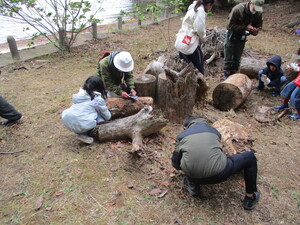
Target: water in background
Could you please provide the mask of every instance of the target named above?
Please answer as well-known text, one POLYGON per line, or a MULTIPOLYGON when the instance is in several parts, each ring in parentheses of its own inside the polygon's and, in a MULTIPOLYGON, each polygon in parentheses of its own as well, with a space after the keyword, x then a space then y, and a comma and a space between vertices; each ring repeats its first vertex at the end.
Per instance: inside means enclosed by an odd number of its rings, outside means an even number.
MULTIPOLYGON (((8 35, 12 35, 17 40, 23 39, 30 38, 32 34, 37 33, 35 29, 30 27, 25 23, 15 22, 17 21, 6 17, 0 16, 0 43, 8 42, 7 41, 7 37, 8 35), (31 29, 27 30, 23 30, 28 27, 31 29)), ((117 18, 121 10, 128 12, 132 10, 133 6, 134 5, 133 0, 101 0, 101 1, 100 5, 103 10, 96 15, 96 19, 100 19, 104 20, 100 23, 103 24, 108 24, 112 23, 117 22, 117 18)))

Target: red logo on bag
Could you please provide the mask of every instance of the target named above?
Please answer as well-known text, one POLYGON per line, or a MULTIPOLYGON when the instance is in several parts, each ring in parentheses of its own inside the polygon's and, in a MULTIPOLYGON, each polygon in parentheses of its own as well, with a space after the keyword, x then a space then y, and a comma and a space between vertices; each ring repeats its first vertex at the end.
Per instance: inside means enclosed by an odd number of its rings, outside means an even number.
POLYGON ((182 41, 182 43, 189 45, 191 42, 192 37, 191 36, 185 35, 182 41))

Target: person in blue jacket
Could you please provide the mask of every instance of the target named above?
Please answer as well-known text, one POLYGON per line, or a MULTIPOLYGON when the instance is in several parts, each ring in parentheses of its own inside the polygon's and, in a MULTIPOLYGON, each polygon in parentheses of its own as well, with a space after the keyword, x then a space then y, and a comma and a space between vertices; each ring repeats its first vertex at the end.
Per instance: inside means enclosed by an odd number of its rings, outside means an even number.
POLYGON ((88 135, 91 130, 96 127, 97 123, 100 123, 111 118, 111 114, 106 105, 106 101, 105 100, 106 96, 105 87, 103 81, 97 76, 90 76, 85 82, 82 88, 80 88, 79 92, 72 96, 73 105, 67 109, 62 112, 62 121, 66 128, 73 132, 77 134, 77 139, 87 144, 93 143, 93 138, 88 135))
POLYGON ((271 87, 275 87, 273 94, 274 98, 280 95, 280 89, 286 81, 287 80, 282 69, 281 70, 281 65, 282 61, 281 56, 276 55, 270 59, 266 62, 267 67, 264 68, 258 72, 258 86, 255 86, 253 89, 263 90, 265 86, 271 87))

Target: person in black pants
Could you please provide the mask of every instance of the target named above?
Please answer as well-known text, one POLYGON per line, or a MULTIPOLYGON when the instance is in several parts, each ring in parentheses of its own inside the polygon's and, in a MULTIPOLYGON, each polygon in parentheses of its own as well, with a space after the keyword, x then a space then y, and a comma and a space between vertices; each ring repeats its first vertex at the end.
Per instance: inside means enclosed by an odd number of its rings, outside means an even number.
POLYGON ((22 114, 20 113, 11 105, 1 96, 0 97, 0 116, 6 119, 6 120, 0 123, 3 125, 8 125, 14 123, 22 118, 22 114))
POLYGON ((227 157, 222 150, 220 142, 221 138, 221 134, 214 128, 208 125, 205 119, 195 116, 190 116, 184 122, 184 130, 177 136, 176 143, 176 147, 171 159, 173 167, 184 172, 185 173, 184 182, 185 187, 192 196, 198 196, 199 194, 201 184, 216 184, 224 181, 233 174, 242 170, 244 170, 244 177, 246 189, 246 193, 243 202, 243 206, 245 210, 252 210, 259 199, 260 194, 257 189, 257 160, 253 152, 250 151, 237 154, 227 157))

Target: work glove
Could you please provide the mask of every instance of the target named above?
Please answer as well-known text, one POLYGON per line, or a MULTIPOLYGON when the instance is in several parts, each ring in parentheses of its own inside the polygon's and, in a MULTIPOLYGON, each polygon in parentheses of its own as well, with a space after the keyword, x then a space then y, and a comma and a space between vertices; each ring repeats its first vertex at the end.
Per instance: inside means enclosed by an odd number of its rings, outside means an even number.
POLYGON ((270 79, 266 76, 268 75, 262 74, 261 79, 261 81, 265 84, 263 85, 268 85, 270 83, 270 79))

